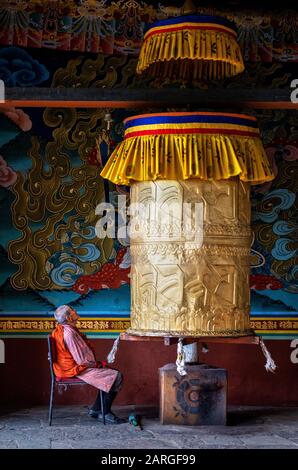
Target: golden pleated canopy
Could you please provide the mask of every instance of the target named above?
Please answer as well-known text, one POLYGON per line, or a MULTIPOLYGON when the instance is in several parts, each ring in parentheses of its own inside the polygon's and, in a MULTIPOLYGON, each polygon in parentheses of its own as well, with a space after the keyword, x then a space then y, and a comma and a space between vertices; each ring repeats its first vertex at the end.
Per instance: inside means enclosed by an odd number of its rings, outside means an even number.
POLYGON ((236 27, 234 23, 222 17, 205 15, 188 15, 171 18, 154 23, 145 34, 137 66, 137 74, 145 73, 156 78, 183 79, 187 80, 194 79, 221 79, 235 75, 243 71, 244 67, 241 51, 237 39, 236 27))
POLYGON ((216 180, 227 179, 238 175, 241 180, 255 184, 271 181, 274 177, 261 141, 256 119, 247 115, 212 112, 181 112, 171 113, 144 114, 128 118, 124 121, 125 127, 125 138, 114 150, 101 173, 102 176, 119 185, 128 185, 132 182, 141 181, 149 181, 160 179, 186 180, 192 178, 197 178, 205 180, 216 180))

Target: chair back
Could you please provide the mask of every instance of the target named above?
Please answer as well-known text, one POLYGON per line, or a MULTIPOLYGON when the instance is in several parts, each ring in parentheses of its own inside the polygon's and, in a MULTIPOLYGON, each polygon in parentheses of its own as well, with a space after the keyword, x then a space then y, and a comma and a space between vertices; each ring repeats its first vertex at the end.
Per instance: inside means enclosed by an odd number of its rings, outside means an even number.
POLYGON ((47 339, 48 347, 48 357, 50 368, 51 378, 54 379, 55 377, 53 366, 53 362, 55 361, 56 357, 56 350, 55 339, 51 336, 53 335, 48 335, 47 339))

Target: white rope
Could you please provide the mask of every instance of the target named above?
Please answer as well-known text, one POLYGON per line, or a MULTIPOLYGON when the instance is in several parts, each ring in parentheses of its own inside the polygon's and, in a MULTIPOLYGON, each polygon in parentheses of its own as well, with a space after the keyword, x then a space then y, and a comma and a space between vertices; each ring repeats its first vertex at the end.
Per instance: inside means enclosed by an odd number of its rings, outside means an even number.
POLYGON ((183 348, 183 338, 179 338, 177 346, 177 355, 176 364, 178 373, 182 376, 187 375, 187 373, 185 369, 185 352, 183 348))
POLYGON ((120 339, 120 335, 119 335, 114 342, 112 348, 107 357, 107 361, 109 364, 114 362, 115 360, 116 354, 117 352, 120 339))
POLYGON ((269 351, 265 345, 263 340, 260 336, 260 345, 263 353, 266 359, 266 361, 265 368, 267 372, 271 372, 274 373, 277 367, 269 351))

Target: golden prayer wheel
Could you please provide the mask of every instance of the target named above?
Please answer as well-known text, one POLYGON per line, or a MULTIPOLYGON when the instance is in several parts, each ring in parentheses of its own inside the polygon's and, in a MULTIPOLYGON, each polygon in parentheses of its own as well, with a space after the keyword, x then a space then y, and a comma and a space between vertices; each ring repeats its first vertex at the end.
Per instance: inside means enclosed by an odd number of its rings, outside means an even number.
POLYGON ((160 113, 129 118, 125 122, 125 138, 114 151, 101 174, 116 184, 131 184, 131 224, 131 327, 127 333, 146 336, 238 336, 250 334, 249 309, 249 258, 251 241, 249 183, 259 183, 274 179, 261 141, 255 118, 244 115, 221 113, 160 113))
POLYGON ((191 179, 185 181, 161 180, 133 183, 131 187, 131 203, 141 203, 145 208, 146 219, 137 214, 134 218, 133 226, 137 228, 131 236, 131 328, 129 333, 143 335, 168 335, 191 336, 222 335, 226 336, 247 335, 249 331, 249 287, 250 217, 249 185, 236 178, 232 180, 206 181, 191 179))

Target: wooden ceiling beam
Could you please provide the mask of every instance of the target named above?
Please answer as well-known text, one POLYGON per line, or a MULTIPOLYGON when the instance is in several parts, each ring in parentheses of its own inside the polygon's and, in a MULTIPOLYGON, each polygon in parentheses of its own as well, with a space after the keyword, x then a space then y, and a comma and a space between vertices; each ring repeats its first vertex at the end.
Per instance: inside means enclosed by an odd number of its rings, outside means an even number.
POLYGON ((146 88, 142 89, 100 88, 41 88, 30 87, 26 88, 5 88, 5 103, 0 104, 1 107, 15 106, 20 107, 65 107, 88 108, 114 108, 179 107, 192 109, 197 108, 243 108, 286 109, 298 109, 298 104, 290 101, 291 89, 248 89, 242 88, 214 89, 204 90, 196 88, 146 88))

